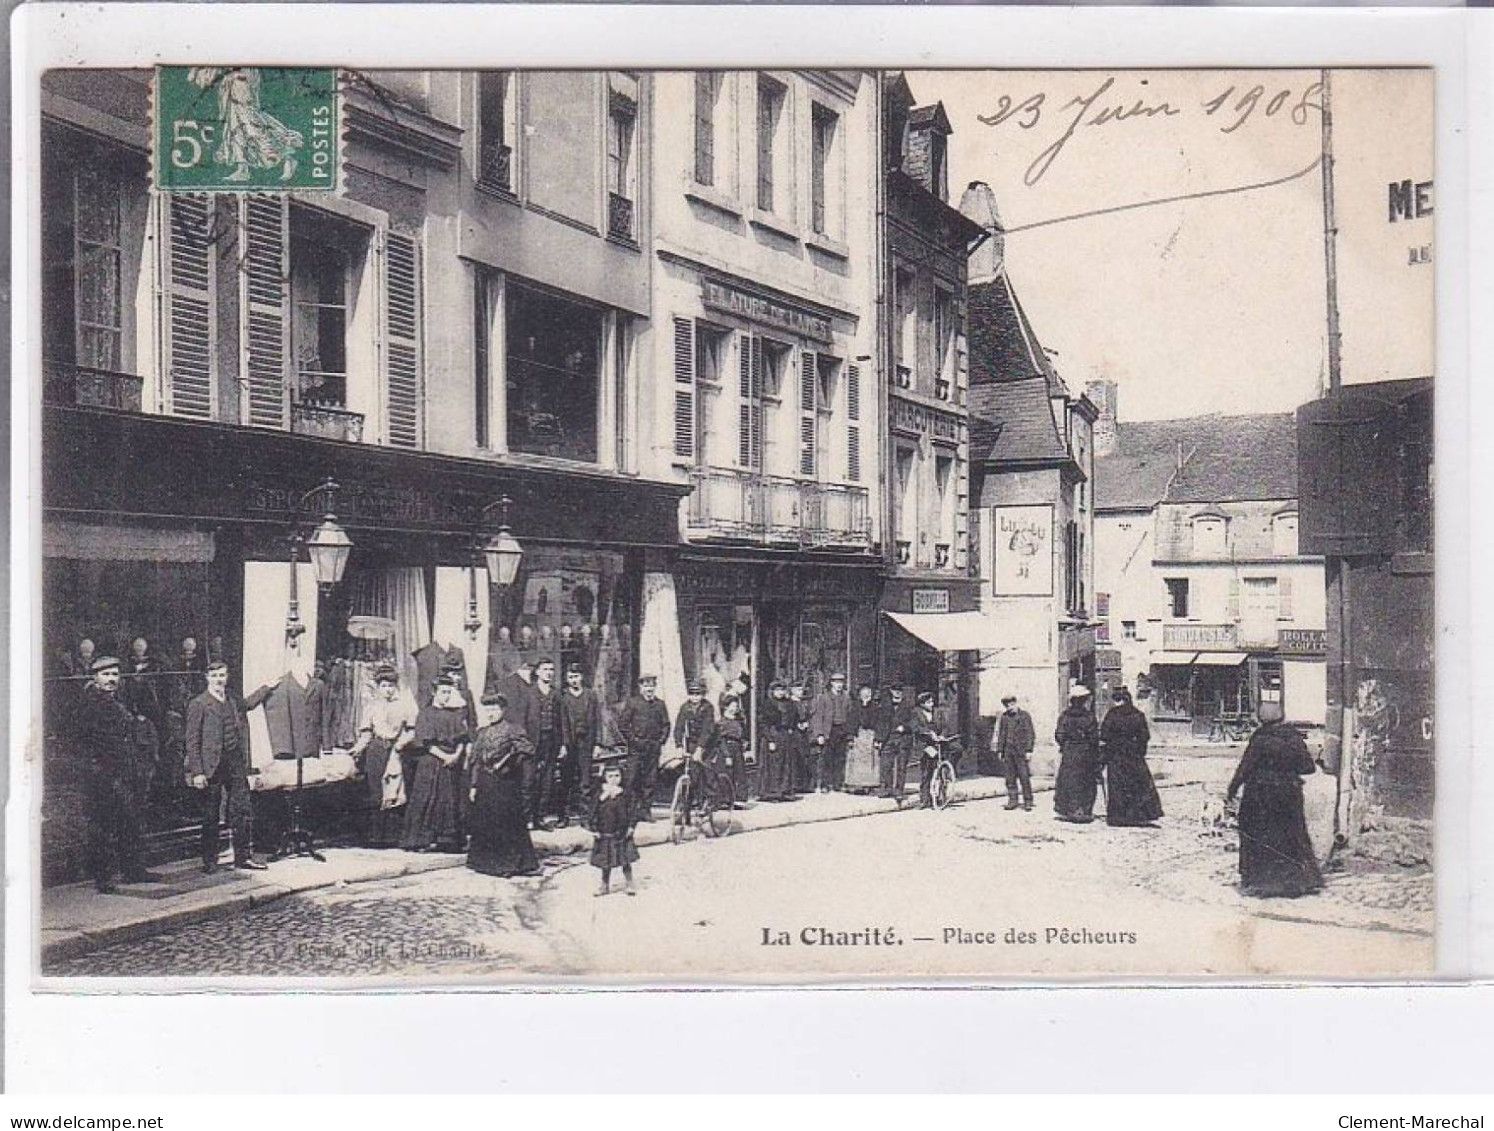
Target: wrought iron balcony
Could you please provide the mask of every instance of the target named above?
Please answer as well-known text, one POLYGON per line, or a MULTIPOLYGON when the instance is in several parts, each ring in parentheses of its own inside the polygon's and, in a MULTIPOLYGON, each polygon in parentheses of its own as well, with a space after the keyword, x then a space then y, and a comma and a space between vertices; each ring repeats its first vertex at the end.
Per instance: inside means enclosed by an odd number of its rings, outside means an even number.
POLYGON ((291 404, 291 432, 298 434, 361 443, 364 423, 364 415, 336 407, 306 402, 291 404))
POLYGON ((608 202, 608 235, 615 238, 630 240, 635 239, 634 222, 634 201, 616 193, 609 193, 608 202))
POLYGON ((512 147, 502 144, 495 144, 484 147, 477 182, 484 187, 497 190, 504 193, 512 193, 512 147))
POLYGON ((694 472, 694 490, 689 502, 688 525, 693 537, 729 539, 765 545, 786 545, 800 548, 867 549, 871 543, 869 492, 866 488, 816 483, 781 477, 754 475, 731 470, 704 469, 694 472))
POLYGON ((142 412, 143 380, 140 376, 81 366, 66 362, 46 360, 43 367, 43 396, 47 403, 111 409, 132 412, 142 412))

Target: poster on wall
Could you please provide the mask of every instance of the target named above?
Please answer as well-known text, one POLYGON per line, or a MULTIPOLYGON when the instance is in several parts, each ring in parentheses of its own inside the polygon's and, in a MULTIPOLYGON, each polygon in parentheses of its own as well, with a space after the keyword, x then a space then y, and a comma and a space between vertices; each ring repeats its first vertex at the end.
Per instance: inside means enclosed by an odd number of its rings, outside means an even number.
POLYGON ((993 593, 997 596, 1051 596, 1053 589, 1053 506, 1046 504, 994 508, 992 530, 992 563, 993 593))

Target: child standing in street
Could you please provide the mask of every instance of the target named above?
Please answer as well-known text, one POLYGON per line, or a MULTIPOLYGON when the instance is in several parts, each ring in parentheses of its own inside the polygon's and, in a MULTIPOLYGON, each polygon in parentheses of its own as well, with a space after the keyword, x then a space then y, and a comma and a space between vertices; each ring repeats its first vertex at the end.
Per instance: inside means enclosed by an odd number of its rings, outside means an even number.
POLYGON ((591 827, 596 836, 590 863, 601 870, 601 881, 595 896, 609 895, 611 870, 620 866, 624 877, 626 893, 630 896, 636 895, 631 864, 639 858, 633 835, 636 814, 623 787, 621 765, 615 760, 607 763, 603 769, 602 782, 592 808, 591 827))

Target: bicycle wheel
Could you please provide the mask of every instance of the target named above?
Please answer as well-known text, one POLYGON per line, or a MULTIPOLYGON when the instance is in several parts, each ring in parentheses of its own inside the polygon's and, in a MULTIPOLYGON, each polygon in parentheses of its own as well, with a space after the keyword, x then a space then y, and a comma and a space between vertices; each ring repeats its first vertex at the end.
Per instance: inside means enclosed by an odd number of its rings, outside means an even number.
POLYGON ((955 772, 952 765, 947 761, 941 760, 937 766, 931 784, 932 801, 936 810, 943 810, 950 803, 952 796, 952 786, 955 779, 955 772))
POLYGON ((708 836, 718 838, 729 834, 732 830, 731 815, 735 799, 734 790, 730 779, 727 775, 718 773, 707 785, 704 796, 703 828, 708 836))
POLYGON ((684 832, 690 820, 690 779, 688 775, 682 775, 676 783, 672 797, 670 812, 670 838, 673 844, 680 844, 684 838, 684 832))

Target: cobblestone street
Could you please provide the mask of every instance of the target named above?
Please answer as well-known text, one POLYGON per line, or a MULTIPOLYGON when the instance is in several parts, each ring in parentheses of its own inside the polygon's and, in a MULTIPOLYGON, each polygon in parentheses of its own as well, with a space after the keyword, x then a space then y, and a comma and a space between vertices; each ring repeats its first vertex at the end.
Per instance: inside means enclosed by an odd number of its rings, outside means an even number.
MULTIPOLYGON (((1230 757, 1155 758, 1167 816, 1158 830, 1066 825, 1053 820, 1046 796, 1033 813, 1008 812, 996 801, 971 802, 940 813, 915 811, 771 830, 646 850, 638 866, 639 895, 593 898, 597 875, 582 856, 551 858, 540 877, 501 881, 462 869, 328 889, 50 964, 49 975, 388 978, 446 983, 476 978, 501 982, 590 973, 686 980, 726 967, 789 979, 834 970, 891 977, 1203 973, 1243 974, 1266 969, 1325 975, 1427 969, 1431 959, 1431 874, 1330 874, 1324 892, 1297 900, 1248 901, 1235 890, 1233 837, 1203 830, 1198 817, 1202 796, 1218 793, 1234 762, 1230 757), (876 928, 890 929, 895 942, 838 946, 804 940, 876 928), (1008 931, 1029 932, 1036 942, 1007 942, 1008 931), (1085 942, 1084 931, 1101 940, 1133 935, 1135 942, 1085 942)), ((1311 795, 1310 812, 1322 823, 1322 789, 1311 795)))

